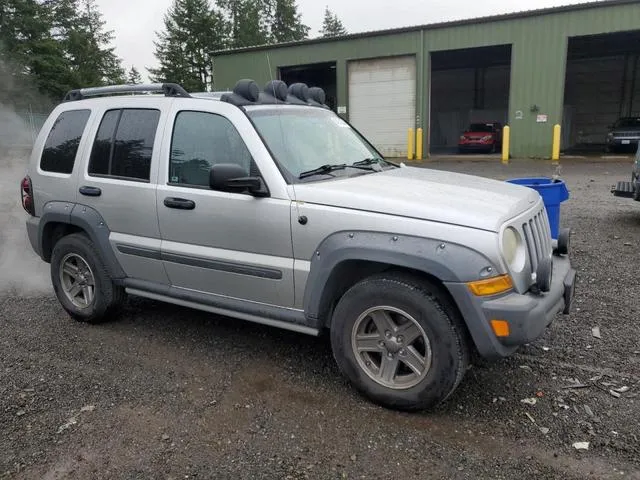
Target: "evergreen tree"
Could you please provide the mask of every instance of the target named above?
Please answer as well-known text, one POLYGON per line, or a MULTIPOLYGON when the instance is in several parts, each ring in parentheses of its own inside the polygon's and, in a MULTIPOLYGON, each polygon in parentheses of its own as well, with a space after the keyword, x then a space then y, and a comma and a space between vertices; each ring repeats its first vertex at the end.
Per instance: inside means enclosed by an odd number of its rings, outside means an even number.
POLYGON ((100 12, 95 4, 95 0, 57 0, 50 3, 53 13, 53 27, 54 35, 62 45, 65 52, 65 57, 70 61, 69 83, 77 87, 99 86, 120 83, 124 83, 125 73, 120 60, 115 54, 111 43, 114 36, 113 32, 104 30, 105 23, 100 12))
POLYGON ((347 31, 342 23, 338 17, 326 7, 324 17, 322 28, 320 31, 321 37, 332 37, 339 36, 347 34, 347 31))
POLYGON ((275 0, 273 10, 273 17, 271 20, 271 36, 273 40, 278 43, 303 40, 307 38, 310 28, 302 23, 301 16, 298 12, 295 0, 275 0))
POLYGON ((230 46, 235 48, 267 44, 271 43, 270 26, 270 4, 269 0, 218 0, 218 4, 224 11, 231 26, 231 33, 230 46))
POLYGON ((138 70, 137 70, 135 66, 132 66, 129 71, 127 75, 127 83, 130 84, 141 84, 142 82, 142 77, 138 70))
POLYGON ((155 69, 148 69, 154 82, 174 82, 180 84, 189 91, 200 91, 212 89, 213 81, 213 52, 226 47, 229 29, 228 23, 220 11, 211 8, 207 0, 175 0, 164 18, 164 31, 156 34, 158 38, 155 42, 155 55, 159 62, 159 67, 155 69))
POLYGON ((52 37, 50 29, 51 23, 50 13, 46 6, 34 0, 3 0, 0 4, 0 80, 2 84, 0 91, 0 102, 22 108, 27 105, 43 103, 43 97, 60 97, 69 87, 63 80, 68 67, 61 45, 52 37))

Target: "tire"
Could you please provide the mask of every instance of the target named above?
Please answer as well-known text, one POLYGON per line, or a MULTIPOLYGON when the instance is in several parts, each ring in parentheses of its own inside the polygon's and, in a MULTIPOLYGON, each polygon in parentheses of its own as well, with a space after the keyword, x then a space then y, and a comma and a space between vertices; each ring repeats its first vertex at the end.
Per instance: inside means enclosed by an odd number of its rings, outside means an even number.
POLYGON ((341 372, 364 397, 381 406, 396 410, 413 411, 430 409, 445 401, 459 385, 469 365, 469 350, 462 321, 441 297, 436 289, 421 279, 400 273, 394 274, 387 273, 370 277, 356 284, 347 291, 339 301, 334 311, 330 334, 333 354, 341 372), (388 318, 387 313, 393 322, 392 327, 399 327, 392 336, 383 338, 378 323, 386 323, 380 318, 388 318), (383 361, 398 375, 391 380, 385 379, 383 361), (418 375, 418 370, 409 370, 407 359, 415 365, 425 365, 424 373, 418 375), (418 333, 423 336, 410 346, 408 341, 418 333), (405 332, 413 332, 404 339, 399 335, 404 327, 405 332), (356 354, 357 348, 367 348, 372 350, 356 354), (416 363, 415 358, 422 358, 423 363, 416 363), (406 347, 398 350, 398 342, 406 347), (387 309, 386 314, 381 312, 380 307, 387 309), (360 345, 359 341, 374 343, 360 345), (427 345, 431 354, 429 361, 427 345), (411 330, 406 327, 412 323, 411 330))
POLYGON ((92 241, 84 234, 71 234, 60 239, 54 246, 51 259, 51 278, 55 293, 62 306, 72 318, 78 321, 90 323, 100 323, 109 319, 124 302, 126 295, 123 288, 115 285, 112 281, 98 251, 92 241), (72 298, 76 284, 81 290, 76 298, 72 298))

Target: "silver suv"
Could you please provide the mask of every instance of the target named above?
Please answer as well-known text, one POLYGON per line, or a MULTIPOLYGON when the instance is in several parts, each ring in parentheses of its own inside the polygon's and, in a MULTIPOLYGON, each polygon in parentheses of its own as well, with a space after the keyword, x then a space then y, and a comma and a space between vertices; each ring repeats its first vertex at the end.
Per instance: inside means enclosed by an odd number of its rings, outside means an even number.
POLYGON ((553 241, 541 196, 533 189, 479 177, 405 166, 388 161, 355 129, 325 106, 322 89, 272 80, 262 90, 251 80, 240 80, 231 92, 191 94, 175 83, 91 88, 69 92, 45 123, 35 143, 21 191, 29 239, 35 251, 51 266, 51 278, 58 300, 73 318, 89 323, 112 319, 127 293, 314 335, 328 331, 334 356, 341 371, 368 399, 390 408, 413 410, 430 408, 448 398, 460 382, 474 353, 485 358, 505 357, 540 336, 558 312, 569 313, 576 275, 568 257, 568 235, 553 241))

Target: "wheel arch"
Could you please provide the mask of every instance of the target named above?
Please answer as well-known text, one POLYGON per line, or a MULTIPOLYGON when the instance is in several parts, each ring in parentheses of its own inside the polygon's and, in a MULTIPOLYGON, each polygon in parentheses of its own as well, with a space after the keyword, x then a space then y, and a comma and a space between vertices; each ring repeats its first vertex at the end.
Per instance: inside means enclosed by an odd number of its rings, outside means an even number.
POLYGON ((403 272, 427 283, 438 292, 448 305, 448 309, 459 318, 463 318, 455 301, 443 282, 463 282, 477 277, 481 271, 489 266, 495 267, 485 256, 465 246, 441 240, 374 232, 340 232, 330 236, 321 243, 312 259, 304 296, 305 315, 321 327, 329 327, 332 311, 340 297, 354 284, 371 275, 386 271, 403 272))
POLYGON ((126 276, 111 247, 109 240, 110 230, 101 215, 94 209, 88 206, 63 202, 50 202, 45 205, 44 212, 40 220, 38 230, 38 241, 43 261, 50 262, 52 253, 56 243, 62 238, 73 233, 84 233, 95 245, 112 279, 121 279, 126 276))

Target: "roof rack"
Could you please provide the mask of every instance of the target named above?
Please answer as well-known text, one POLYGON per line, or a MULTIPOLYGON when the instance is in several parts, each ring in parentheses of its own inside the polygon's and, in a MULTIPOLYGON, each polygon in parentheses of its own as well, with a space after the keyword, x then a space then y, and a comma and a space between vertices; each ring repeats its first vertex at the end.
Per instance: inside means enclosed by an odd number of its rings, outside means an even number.
POLYGON ((152 84, 135 84, 115 85, 100 87, 96 87, 77 89, 69 91, 64 97, 63 102, 81 100, 87 97, 116 94, 124 94, 140 92, 153 93, 158 93, 162 92, 166 97, 192 97, 181 85, 173 83, 154 83, 152 84))

